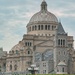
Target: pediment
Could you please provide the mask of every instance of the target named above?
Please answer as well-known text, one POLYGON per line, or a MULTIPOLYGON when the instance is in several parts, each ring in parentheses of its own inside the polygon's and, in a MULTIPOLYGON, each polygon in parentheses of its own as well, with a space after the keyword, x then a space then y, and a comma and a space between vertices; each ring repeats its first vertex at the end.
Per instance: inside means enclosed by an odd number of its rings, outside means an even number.
POLYGON ((53 41, 51 40, 47 40, 49 41, 45 41, 38 44, 37 46, 53 46, 53 41))

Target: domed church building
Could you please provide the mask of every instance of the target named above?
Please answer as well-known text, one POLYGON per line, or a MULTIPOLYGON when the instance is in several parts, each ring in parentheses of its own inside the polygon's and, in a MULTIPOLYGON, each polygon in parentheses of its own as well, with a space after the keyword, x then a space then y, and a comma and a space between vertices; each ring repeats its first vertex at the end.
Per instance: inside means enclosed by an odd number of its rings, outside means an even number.
POLYGON ((23 39, 8 52, 10 53, 6 53, 6 55, 5 56, 1 56, 0 59, 0 71, 9 73, 14 72, 28 72, 28 68, 32 65, 31 64, 35 63, 38 68, 39 68, 38 73, 41 74, 53 74, 51 73, 58 74, 74 74, 75 72, 75 53, 73 45, 74 39, 73 41, 73 36, 68 36, 68 35, 65 31, 61 23, 62 22, 59 22, 57 18, 53 13, 49 12, 47 8, 47 4, 45 0, 43 0, 41 4, 41 8, 39 12, 35 13, 31 18, 29 22, 26 27, 27 27, 27 34, 25 34, 23 35, 23 39), (3 67, 5 66, 5 70, 3 67), (4 64, 5 62, 5 65, 2 65, 4 64), (4 63, 3 62, 4 60, 4 63))

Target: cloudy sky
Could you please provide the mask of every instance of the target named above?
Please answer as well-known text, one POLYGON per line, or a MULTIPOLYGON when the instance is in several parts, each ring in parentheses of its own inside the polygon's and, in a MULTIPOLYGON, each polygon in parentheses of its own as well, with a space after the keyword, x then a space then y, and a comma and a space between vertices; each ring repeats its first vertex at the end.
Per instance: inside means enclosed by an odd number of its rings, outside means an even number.
MULTIPOLYGON (((8 51, 12 49, 11 48, 21 40, 22 40, 23 35, 26 34, 26 26, 30 19, 32 15, 40 10, 40 5, 42 1, 43 0, 0 0, 0 47, 3 47, 4 51, 8 51)), ((75 0, 46 0, 46 1, 48 5, 48 10, 56 15, 58 19, 60 19, 63 26, 65 30, 68 34, 69 35, 74 36, 74 40, 75 38, 75 0)))

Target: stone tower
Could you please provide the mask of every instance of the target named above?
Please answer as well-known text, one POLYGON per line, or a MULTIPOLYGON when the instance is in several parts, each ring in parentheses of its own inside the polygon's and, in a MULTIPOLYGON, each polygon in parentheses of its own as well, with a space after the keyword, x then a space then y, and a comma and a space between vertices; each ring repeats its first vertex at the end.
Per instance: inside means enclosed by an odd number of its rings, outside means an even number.
MULTIPOLYGON (((57 67, 58 69, 58 65, 61 61, 65 63, 66 65, 67 63, 66 67, 68 64, 68 58, 67 45, 67 35, 64 30, 61 23, 59 23, 58 27, 56 29, 56 33, 54 39, 54 45, 55 43, 54 50, 54 70, 56 74, 58 70, 57 67)), ((66 69, 66 71, 67 71, 67 70, 66 69)))

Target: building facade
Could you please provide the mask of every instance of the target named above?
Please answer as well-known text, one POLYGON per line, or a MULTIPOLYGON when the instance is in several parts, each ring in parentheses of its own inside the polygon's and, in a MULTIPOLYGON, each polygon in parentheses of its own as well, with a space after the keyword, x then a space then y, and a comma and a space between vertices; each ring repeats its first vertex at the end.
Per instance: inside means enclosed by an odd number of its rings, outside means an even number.
POLYGON ((65 31, 61 23, 62 22, 59 22, 57 18, 53 13, 49 12, 47 8, 47 4, 45 0, 43 0, 41 4, 41 8, 39 12, 35 13, 31 18, 28 24, 27 25, 27 34, 24 34, 23 39, 8 52, 10 53, 6 53, 5 58, 3 53, 3 56, 1 56, 0 61, 0 68, 3 68, 2 64, 3 65, 4 63, 5 68, 0 70, 2 73, 2 71, 7 72, 23 72, 27 71, 29 66, 33 63, 33 59, 34 60, 36 64, 39 69, 38 73, 43 74, 55 73, 56 74, 74 74, 75 72, 75 53, 73 45, 74 39, 73 41, 73 36, 68 36, 68 35, 65 31), (34 52, 34 56, 33 54, 34 52))

